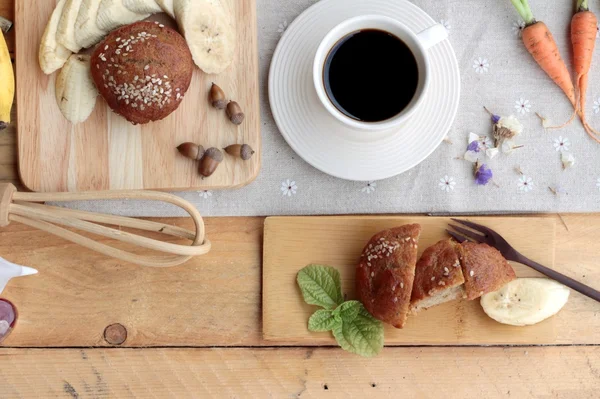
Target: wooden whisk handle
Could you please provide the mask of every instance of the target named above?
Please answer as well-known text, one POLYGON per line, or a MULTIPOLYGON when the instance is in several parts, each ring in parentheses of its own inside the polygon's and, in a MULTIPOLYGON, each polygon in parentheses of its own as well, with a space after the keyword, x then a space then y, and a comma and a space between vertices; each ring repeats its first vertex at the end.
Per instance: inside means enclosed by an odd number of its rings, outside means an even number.
POLYGON ((182 264, 194 256, 206 254, 210 249, 211 245, 209 241, 204 239, 204 224, 201 216, 193 205, 179 197, 167 193, 146 191, 117 191, 70 193, 21 193, 11 184, 0 184, 0 227, 7 226, 12 220, 42 230, 101 253, 129 262, 152 267, 168 267, 182 264), (125 217, 93 213, 43 205, 37 202, 56 201, 78 201, 99 199, 130 199, 163 201, 177 206, 185 210, 192 218, 195 224, 195 232, 171 225, 125 217), (165 256, 143 256, 112 247, 76 233, 59 225, 114 239, 141 247, 169 254, 165 256), (106 224, 158 232, 176 237, 189 239, 193 241, 190 246, 165 242, 104 226, 106 224))

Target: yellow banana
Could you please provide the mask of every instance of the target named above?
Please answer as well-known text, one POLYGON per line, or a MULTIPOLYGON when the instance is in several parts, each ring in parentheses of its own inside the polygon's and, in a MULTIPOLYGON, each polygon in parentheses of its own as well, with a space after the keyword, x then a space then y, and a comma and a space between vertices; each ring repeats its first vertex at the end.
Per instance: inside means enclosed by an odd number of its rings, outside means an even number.
POLYGON ((10 115, 14 99, 15 87, 13 68, 10 56, 6 42, 2 33, 0 31, 0 130, 6 128, 10 122, 10 115))

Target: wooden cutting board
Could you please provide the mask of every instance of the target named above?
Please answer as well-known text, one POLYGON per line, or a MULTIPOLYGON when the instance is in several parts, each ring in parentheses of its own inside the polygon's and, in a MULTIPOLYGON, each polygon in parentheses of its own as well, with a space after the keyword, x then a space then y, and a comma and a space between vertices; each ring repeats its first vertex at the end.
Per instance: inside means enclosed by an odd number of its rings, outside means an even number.
MULTIPOLYGON (((317 307, 305 304, 296 282, 297 272, 305 266, 312 263, 324 264, 335 267, 340 271, 343 293, 347 299, 355 299, 355 266, 365 244, 377 231, 409 223, 421 223, 423 230, 419 243, 419 256, 427 247, 446 237, 444 231, 450 219, 441 217, 378 217, 342 216, 338 217, 272 217, 265 220, 263 275, 263 336, 265 340, 288 345, 331 345, 336 343, 330 333, 315 333, 307 331, 307 321, 317 307)), ((556 339, 555 317, 548 319, 534 326, 524 327, 507 326, 496 322, 485 315, 478 301, 459 300, 434 307, 415 316, 410 316, 404 329, 400 330, 387 325, 385 329, 385 343, 395 345, 553 344, 556 339)), ((520 217, 479 217, 469 219, 492 228, 501 234, 526 256, 548 267, 554 267, 555 220, 546 218, 520 217)), ((541 276, 538 273, 522 265, 512 263, 518 277, 541 276)))
POLYGON ((136 127, 109 110, 103 99, 99 96, 94 112, 85 123, 73 126, 64 119, 56 104, 54 84, 57 73, 46 77, 38 66, 38 47, 48 19, 56 5, 56 0, 15 0, 16 58, 19 166, 22 183, 33 191, 71 191, 141 189, 179 190, 235 188, 250 183, 258 174, 260 166, 260 137, 256 9, 255 0, 221 0, 230 10, 237 29, 237 54, 232 66, 219 76, 207 75, 196 68, 191 85, 180 107, 164 120, 136 127), (197 142, 207 147, 222 148, 231 144, 246 143, 252 146, 257 152, 251 160, 246 162, 227 156, 214 175, 204 180, 198 175, 196 164, 180 156, 175 149, 179 144, 187 141, 197 142), (238 101, 247 116, 244 123, 238 127, 230 123, 223 111, 218 111, 209 106, 207 99, 211 81, 219 84, 230 98, 238 101))

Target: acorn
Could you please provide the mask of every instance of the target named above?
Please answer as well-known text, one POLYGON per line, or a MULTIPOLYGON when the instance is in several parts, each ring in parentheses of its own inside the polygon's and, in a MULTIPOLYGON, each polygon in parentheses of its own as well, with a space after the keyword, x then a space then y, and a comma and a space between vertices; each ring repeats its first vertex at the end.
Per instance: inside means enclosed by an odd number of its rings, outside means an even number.
POLYGON ((212 147, 207 149, 201 161, 200 160, 199 172, 202 176, 207 177, 211 176, 215 171, 220 163, 223 159, 223 155, 221 151, 216 148, 212 147))
POLYGON ((198 145, 194 143, 189 142, 185 142, 177 147, 178 151, 184 156, 190 159, 195 160, 201 160, 204 155, 205 151, 203 145, 198 145))
POLYGON ((229 118, 232 123, 236 125, 240 125, 243 121, 245 117, 244 113, 243 113, 241 108, 237 102, 233 101, 232 101, 227 104, 227 108, 226 111, 229 118))
POLYGON ((232 156, 240 158, 245 161, 250 159, 255 152, 249 145, 245 144, 236 144, 228 146, 224 149, 226 153, 232 156))
POLYGON ((227 102, 225 94, 223 90, 219 86, 212 82, 212 86, 209 93, 209 99, 213 107, 220 110, 227 108, 227 102))

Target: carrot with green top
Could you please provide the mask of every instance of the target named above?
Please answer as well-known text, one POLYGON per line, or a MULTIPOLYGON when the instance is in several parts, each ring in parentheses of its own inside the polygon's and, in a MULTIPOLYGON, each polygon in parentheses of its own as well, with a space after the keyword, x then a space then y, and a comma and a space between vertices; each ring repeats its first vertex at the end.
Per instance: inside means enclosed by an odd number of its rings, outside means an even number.
POLYGON ((511 0, 513 5, 524 21, 526 25, 522 32, 522 36, 523 42, 526 48, 538 64, 546 73, 564 92, 575 109, 577 109, 577 99, 575 93, 575 89, 569 72, 559 52, 558 47, 548 27, 543 22, 535 20, 527 0, 511 0))

